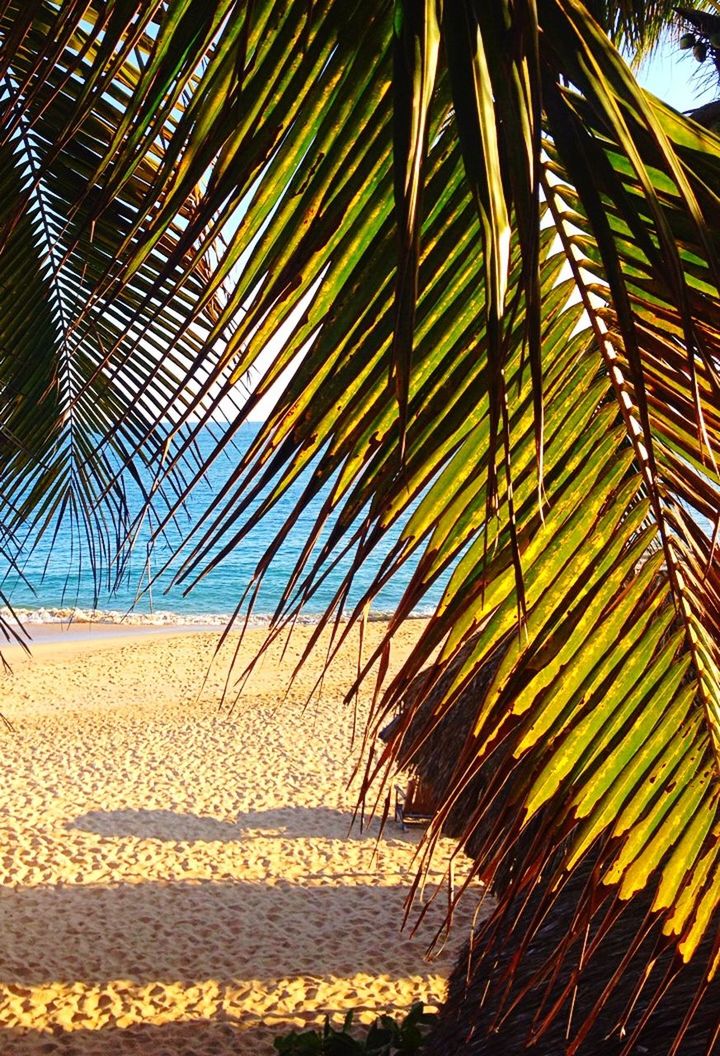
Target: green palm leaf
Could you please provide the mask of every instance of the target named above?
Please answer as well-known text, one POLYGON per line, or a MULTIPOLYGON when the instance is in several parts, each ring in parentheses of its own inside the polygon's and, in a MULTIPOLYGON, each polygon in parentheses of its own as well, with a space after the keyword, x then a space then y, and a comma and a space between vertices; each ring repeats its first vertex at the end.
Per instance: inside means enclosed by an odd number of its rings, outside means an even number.
POLYGON ((177 562, 177 580, 190 589, 307 475, 303 493, 247 590, 251 599, 281 540, 309 500, 332 482, 320 516, 275 614, 271 636, 288 626, 346 552, 352 563, 318 629, 334 620, 333 650, 351 626, 338 622, 360 563, 378 560, 376 581, 349 615, 359 621, 384 582, 414 561, 403 599, 361 677, 385 672, 394 629, 445 575, 443 597, 412 655, 375 701, 373 729, 406 700, 407 685, 436 657, 384 754, 368 760, 366 790, 399 757, 410 762, 492 659, 496 666, 477 701, 427 849, 466 786, 489 768, 494 776, 464 821, 463 842, 472 838, 477 870, 491 881, 512 858, 512 874, 492 927, 524 891, 539 891, 538 921, 566 882, 589 866, 592 897, 650 892, 658 924, 686 960, 701 948, 706 979, 717 970, 720 830, 720 592, 714 546, 720 527, 718 456, 720 140, 641 91, 613 43, 649 48, 672 10, 667 3, 481 2, 278 4, 234 2, 82 5, 46 2, 0 5, 3 71, 0 183, 4 191, 0 308, 3 435, 11 451, 0 489, 25 517, 49 526, 66 509, 80 518, 94 565, 111 565, 131 529, 122 483, 141 459, 158 468, 153 514, 161 533, 208 466, 195 458, 191 441, 272 344, 276 354, 212 452, 216 459, 277 379, 287 378, 274 411, 209 506, 177 562), (438 684, 443 690, 427 717, 422 703, 438 684))

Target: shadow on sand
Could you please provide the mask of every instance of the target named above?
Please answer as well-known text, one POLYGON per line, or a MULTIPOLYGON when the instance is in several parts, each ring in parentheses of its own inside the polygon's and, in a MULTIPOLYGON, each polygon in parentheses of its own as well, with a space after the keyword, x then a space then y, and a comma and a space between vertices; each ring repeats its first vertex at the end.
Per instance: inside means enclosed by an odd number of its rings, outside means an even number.
MULTIPOLYGON (((324 837, 334 839, 356 839, 377 838, 378 822, 374 821, 361 832, 360 820, 353 821, 351 813, 324 807, 309 807, 296 806, 242 813, 233 821, 224 821, 213 817, 165 810, 137 810, 91 811, 74 819, 67 827, 107 837, 131 837, 178 842, 234 842, 260 837, 324 837)), ((395 824, 386 827, 386 836, 406 839, 395 824)))
POLYGON ((3 1056, 116 1056, 234 1056, 239 1053, 273 1053, 272 1038, 294 1029, 292 1021, 279 1019, 270 1026, 258 1022, 241 1024, 216 1018, 208 1019, 199 1018, 190 1021, 161 1024, 142 1023, 124 1028, 110 1027, 94 1030, 83 1029, 49 1032, 31 1029, 27 1031, 0 1028, 0 1045, 3 1056))
POLYGON ((69 993, 81 985, 96 994, 123 991, 130 996, 149 986, 160 994, 159 1010, 166 1015, 181 994, 211 992, 216 1007, 210 1019, 201 1006, 179 1010, 173 1024, 125 1024, 115 1012, 101 1029, 91 1029, 83 1011, 65 1030, 57 1026, 57 1006, 41 1029, 30 1015, 25 1027, 0 1027, 0 1053, 16 1056, 61 1053, 83 1056, 134 1053, 144 1056, 202 1056, 273 1051, 269 1039, 290 1028, 293 1016, 314 1017, 312 991, 321 979, 331 980, 330 1013, 337 982, 358 976, 419 977, 438 970, 429 964, 419 970, 419 959, 432 932, 430 926, 414 937, 398 932, 407 886, 378 887, 367 884, 303 887, 282 881, 276 883, 160 881, 112 886, 57 886, 5 889, 0 895, 0 918, 4 923, 0 946, 0 983, 32 1006, 34 988, 69 993), (288 1007, 287 980, 305 979, 288 1007), (243 993, 264 994, 261 1013, 255 1000, 245 1007, 243 993))
POLYGON ((261 976, 286 978, 303 975, 344 977, 358 973, 391 974, 416 971, 418 957, 432 933, 430 926, 413 938, 399 931, 407 886, 374 887, 367 884, 304 887, 282 881, 273 883, 169 881, 130 883, 114 886, 61 886, 6 889, 0 893, 0 917, 3 921, 0 982, 40 985, 48 980, 71 979, 97 984, 125 978, 138 984, 171 979, 185 984, 210 979, 225 983, 261 976), (378 942, 377 927, 387 932, 378 942))

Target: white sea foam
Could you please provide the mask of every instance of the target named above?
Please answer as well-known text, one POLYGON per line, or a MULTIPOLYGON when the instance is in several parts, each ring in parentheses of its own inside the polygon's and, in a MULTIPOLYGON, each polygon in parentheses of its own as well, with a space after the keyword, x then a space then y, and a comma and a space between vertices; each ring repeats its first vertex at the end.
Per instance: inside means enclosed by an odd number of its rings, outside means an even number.
MULTIPOLYGON (((232 618, 232 613, 200 613, 196 612, 180 613, 167 610, 157 610, 149 613, 145 612, 67 607, 14 608, 0 607, 0 619, 9 622, 19 622, 27 625, 87 623, 121 625, 140 627, 194 626, 201 627, 225 627, 232 618)), ((248 622, 249 626, 261 627, 269 624, 271 616, 265 614, 254 614, 248 622)), ((390 610, 372 611, 368 619, 374 621, 390 619, 393 614, 390 610)), ((295 622, 302 624, 315 624, 320 618, 319 614, 306 613, 300 616, 295 622)), ((431 609, 412 612, 410 618, 424 618, 431 615, 431 609)), ((237 623, 242 625, 243 617, 238 617, 237 623)))
POLYGON ((16 608, 12 610, 3 606, 0 610, 0 616, 9 622, 13 617, 25 624, 60 624, 83 623, 119 624, 131 626, 161 626, 180 625, 225 626, 230 619, 230 613, 179 613, 162 610, 146 613, 115 610, 79 608, 52 608, 40 607, 36 609, 16 608))

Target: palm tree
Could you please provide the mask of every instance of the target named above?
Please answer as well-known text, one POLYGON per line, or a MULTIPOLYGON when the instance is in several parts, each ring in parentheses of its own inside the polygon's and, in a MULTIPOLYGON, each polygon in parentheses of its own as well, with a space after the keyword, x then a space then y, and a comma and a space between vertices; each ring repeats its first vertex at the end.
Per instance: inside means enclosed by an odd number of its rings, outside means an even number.
MULTIPOLYGON (((150 3, 4 0, 0 3, 3 251, 0 284, 4 528, 11 538, 30 523, 50 532, 60 516, 72 517, 94 568, 112 579, 135 528, 125 494, 141 463, 154 470, 144 509, 161 534, 206 468, 192 442, 255 367, 260 380, 218 435, 214 458, 231 444, 242 421, 280 379, 283 389, 274 410, 189 539, 178 565, 178 580, 190 588, 309 472, 302 498, 285 518, 289 528, 310 498, 327 489, 321 515, 278 608, 270 634, 287 626, 345 554, 352 565, 325 616, 337 647, 383 585, 404 566, 412 570, 401 604, 360 677, 384 678, 393 632, 439 581, 445 583, 441 600, 409 660, 375 700, 373 730, 402 702, 408 683, 436 657, 386 752, 368 760, 366 787, 387 773, 426 694, 444 684, 424 735, 457 706, 489 658, 505 650, 476 706, 428 846, 465 785, 489 762, 496 776, 467 819, 463 841, 477 833, 476 867, 490 881, 513 860, 498 915, 529 891, 538 902, 525 939, 529 943, 560 892, 585 870, 584 900, 646 898, 657 943, 700 970, 695 1013, 720 957, 716 907, 720 899, 720 615, 718 446, 720 139, 641 90, 619 51, 649 49, 672 16, 672 4, 567 0, 390 0, 274 3, 263 0, 156 0, 150 3), (374 586, 339 623, 359 563, 378 560, 374 586)), ((571 942, 562 950, 573 979, 593 950, 571 942)), ((507 969, 522 992, 521 968, 507 969)))

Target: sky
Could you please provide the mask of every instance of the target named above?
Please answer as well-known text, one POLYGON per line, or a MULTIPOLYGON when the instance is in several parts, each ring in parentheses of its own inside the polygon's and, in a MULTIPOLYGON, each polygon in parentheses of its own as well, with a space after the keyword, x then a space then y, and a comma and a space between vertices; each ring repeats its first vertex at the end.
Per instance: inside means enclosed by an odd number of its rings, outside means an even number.
POLYGON ((703 65, 698 64, 690 51, 681 52, 674 38, 665 42, 651 59, 645 62, 637 73, 640 83, 648 90, 679 110, 684 111, 703 105, 717 97, 717 79, 709 76, 709 60, 703 65))

